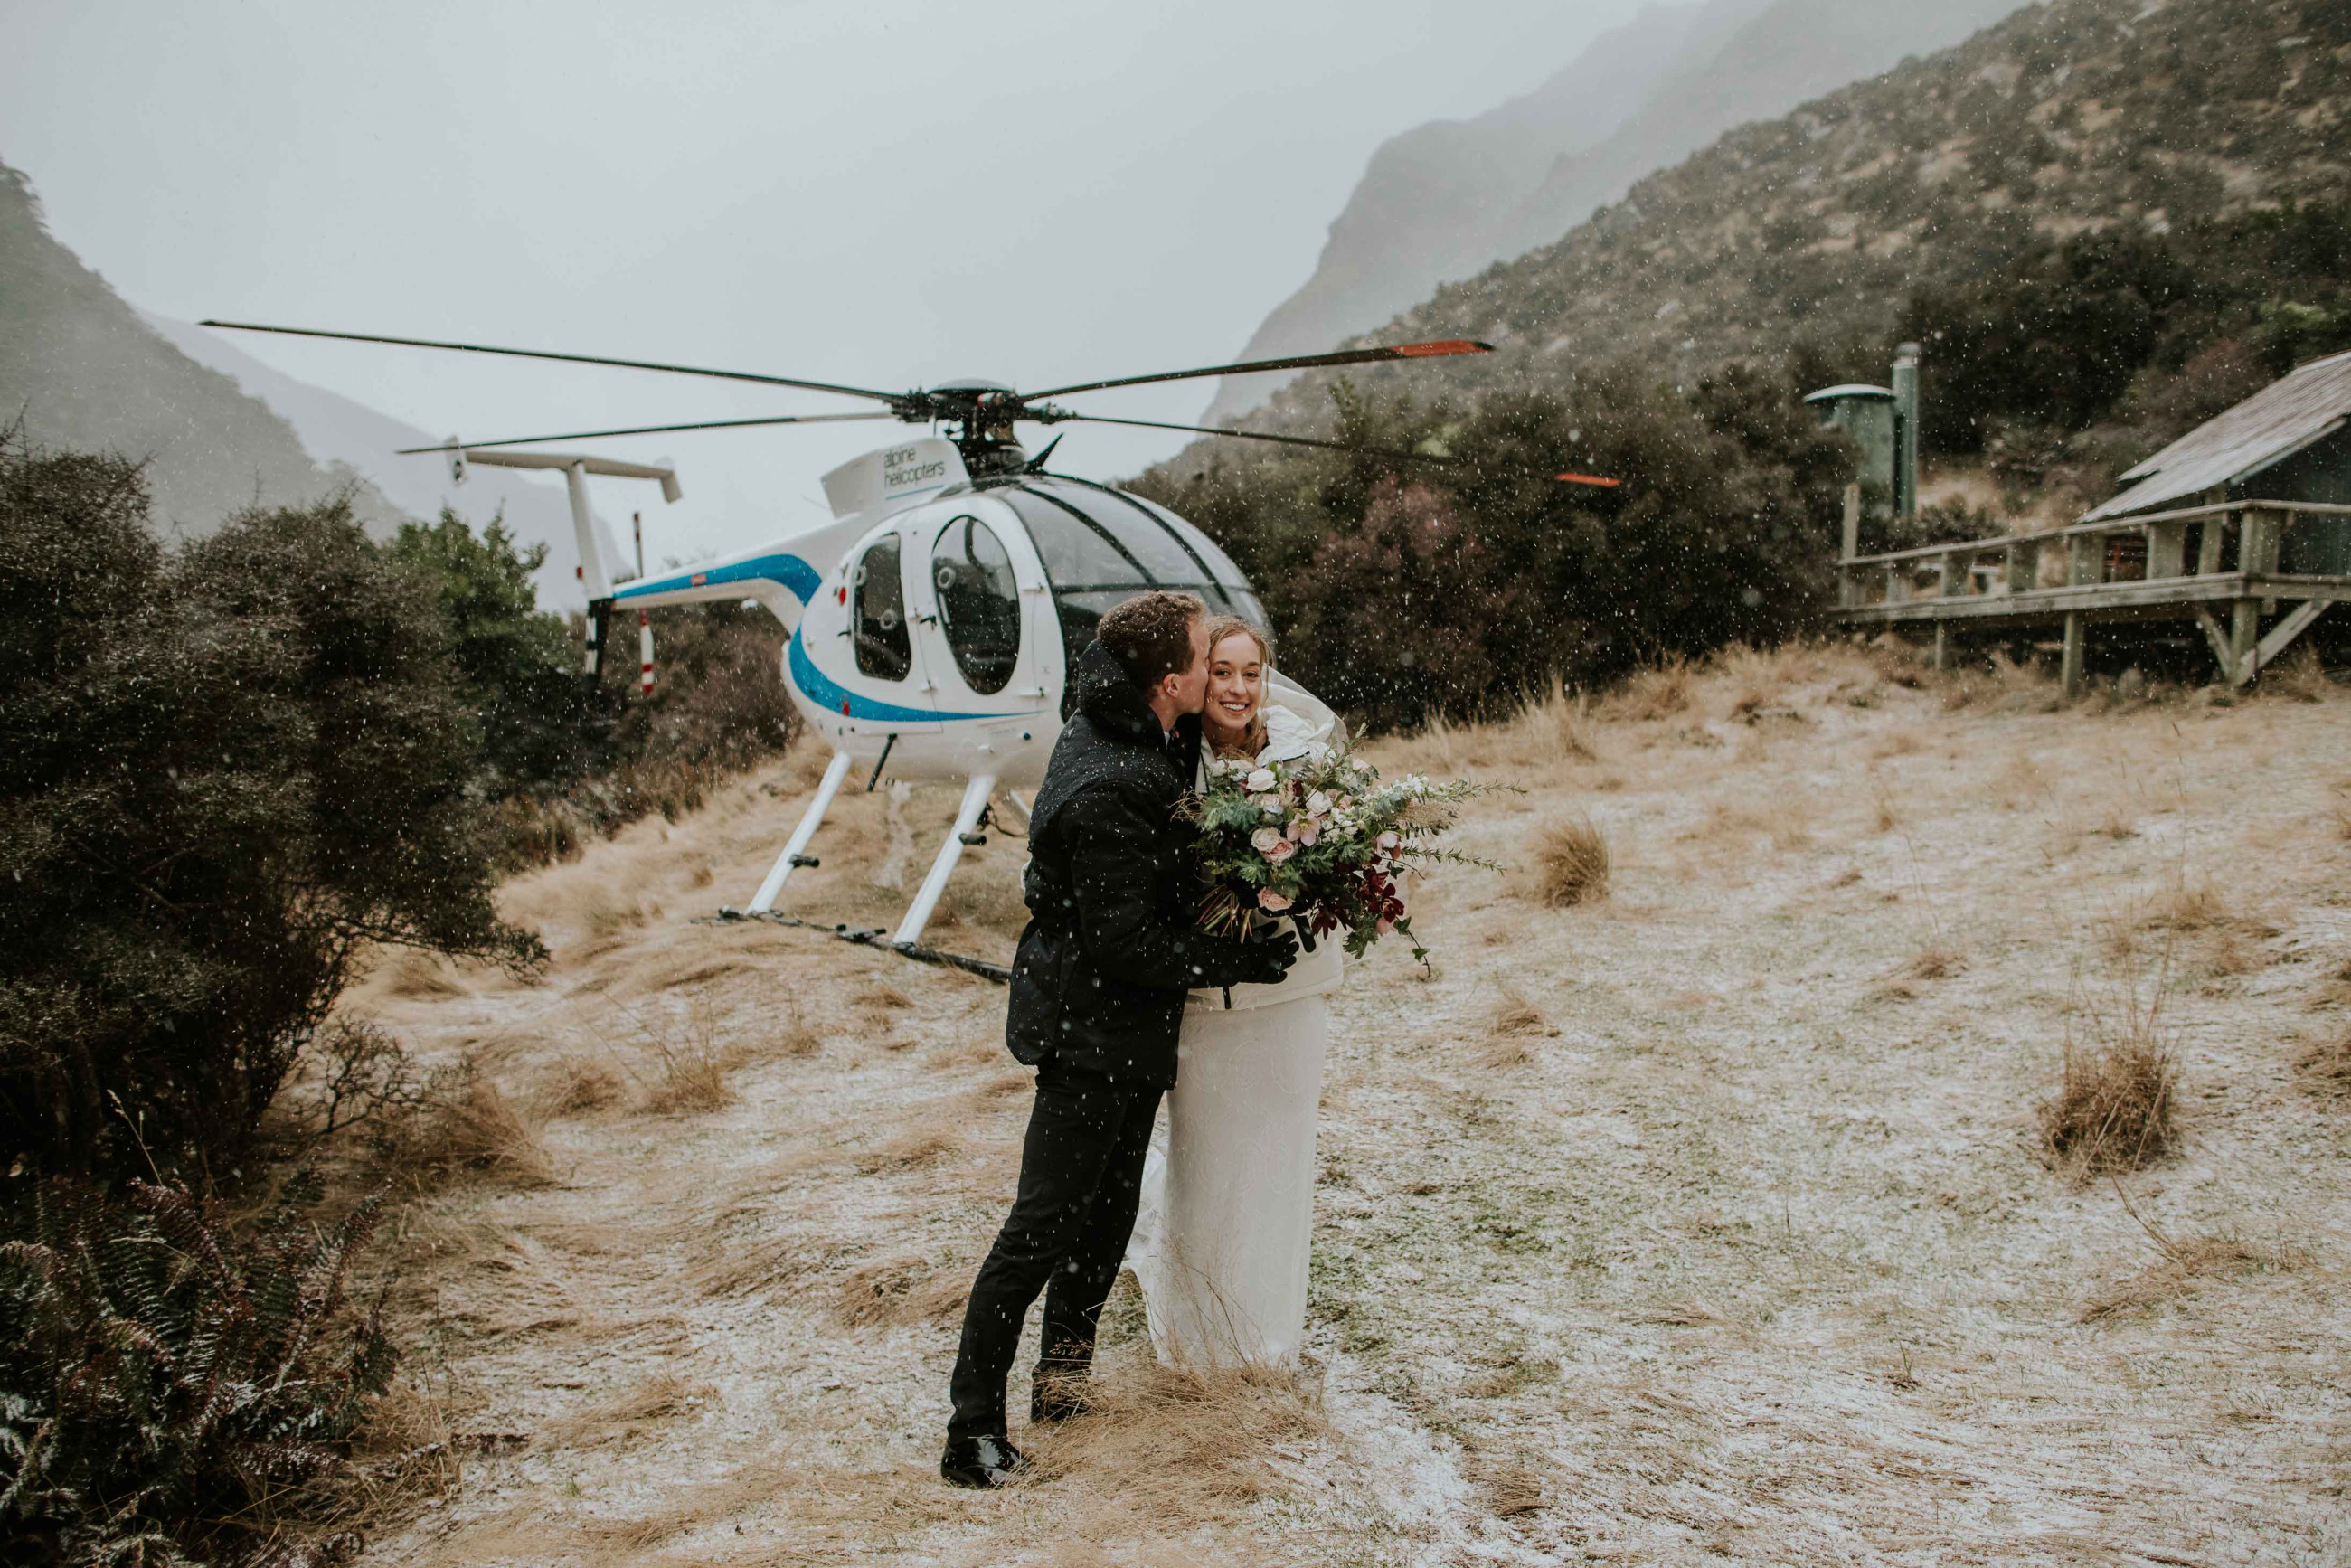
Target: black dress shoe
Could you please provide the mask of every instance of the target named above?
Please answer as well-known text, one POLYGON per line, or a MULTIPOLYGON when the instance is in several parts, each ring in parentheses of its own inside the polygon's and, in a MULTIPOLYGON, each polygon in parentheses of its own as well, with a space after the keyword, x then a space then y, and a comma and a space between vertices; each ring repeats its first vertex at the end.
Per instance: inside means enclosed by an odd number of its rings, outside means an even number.
POLYGON ((960 1487, 992 1490, 1002 1487, 1027 1464, 1024 1457, 1004 1438, 992 1436, 948 1438, 939 1467, 943 1479, 960 1487))
POLYGON ((1086 1379, 1063 1376, 1039 1380, 1033 1385, 1029 1418, 1031 1425, 1059 1424, 1089 1413, 1092 1407, 1085 1394, 1086 1379))

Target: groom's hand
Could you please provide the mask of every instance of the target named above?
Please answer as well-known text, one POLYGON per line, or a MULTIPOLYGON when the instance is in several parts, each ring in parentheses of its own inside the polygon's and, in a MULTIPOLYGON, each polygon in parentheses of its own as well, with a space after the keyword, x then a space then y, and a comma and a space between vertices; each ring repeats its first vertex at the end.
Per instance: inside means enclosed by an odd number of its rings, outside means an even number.
POLYGON ((1261 943, 1250 945, 1245 951, 1253 968, 1244 977, 1248 982, 1264 984, 1279 983, 1296 961, 1299 951, 1299 942, 1295 936, 1284 933, 1261 943))

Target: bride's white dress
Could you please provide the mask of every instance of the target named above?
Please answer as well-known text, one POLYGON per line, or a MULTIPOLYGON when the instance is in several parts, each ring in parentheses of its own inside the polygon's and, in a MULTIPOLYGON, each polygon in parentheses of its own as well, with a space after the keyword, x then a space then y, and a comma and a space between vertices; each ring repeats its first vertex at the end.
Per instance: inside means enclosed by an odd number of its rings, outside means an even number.
MULTIPOLYGON (((1191 992, 1179 1037, 1177 1082, 1168 1098, 1147 1160, 1136 1227, 1125 1260, 1143 1289, 1155 1350, 1162 1361, 1199 1367, 1294 1364, 1301 1346, 1307 1294, 1319 1098, 1328 1032, 1325 994, 1342 982, 1343 962, 1338 933, 1300 958, 1280 984, 1191 992)), ((1270 679, 1263 714, 1270 739, 1259 761, 1290 758, 1333 737, 1338 722, 1320 700, 1277 675, 1270 679)))

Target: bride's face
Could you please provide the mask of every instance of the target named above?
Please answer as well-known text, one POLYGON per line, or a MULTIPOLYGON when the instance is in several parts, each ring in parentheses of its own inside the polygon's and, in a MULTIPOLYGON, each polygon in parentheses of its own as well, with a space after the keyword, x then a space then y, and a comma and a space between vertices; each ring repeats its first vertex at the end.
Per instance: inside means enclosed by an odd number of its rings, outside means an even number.
POLYGON ((1241 737, 1257 714, 1262 693, 1263 667, 1257 642, 1248 635, 1237 633, 1221 640, 1210 650, 1208 692, 1204 718, 1212 740, 1241 737))

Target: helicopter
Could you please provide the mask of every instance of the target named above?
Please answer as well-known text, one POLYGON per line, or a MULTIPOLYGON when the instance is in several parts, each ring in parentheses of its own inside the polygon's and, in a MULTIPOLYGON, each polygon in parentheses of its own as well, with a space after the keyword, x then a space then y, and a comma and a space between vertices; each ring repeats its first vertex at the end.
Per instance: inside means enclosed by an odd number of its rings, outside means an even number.
MULTIPOLYGON (((566 470, 590 614, 585 672, 596 675, 613 612, 710 601, 757 600, 786 628, 780 674, 803 719, 833 750, 813 796, 748 905, 727 915, 770 917, 794 871, 820 863, 807 852, 852 766, 871 764, 870 791, 882 778, 963 783, 956 816, 887 945, 904 953, 1005 977, 997 967, 922 947, 921 937, 966 847, 984 842, 998 797, 1025 821, 1020 789, 1038 784, 1071 703, 1068 679, 1102 613, 1148 590, 1180 590, 1270 632, 1265 609, 1244 573, 1206 533, 1155 501, 1116 486, 1045 470, 1059 436, 1032 456, 1017 437, 1017 425, 1089 423, 1213 435, 1443 464, 1447 457, 1285 434, 1130 419, 1072 411, 1049 399, 1145 384, 1254 372, 1423 361, 1492 351, 1480 340, 1443 340, 1090 381, 1025 393, 999 382, 967 378, 901 392, 730 370, 419 339, 207 319, 205 327, 659 371, 804 390, 876 402, 881 409, 584 431, 402 449, 444 458, 459 479, 467 462, 566 470), (513 447, 654 434, 885 419, 931 429, 842 464, 821 478, 833 520, 718 560, 617 584, 584 496, 585 474, 660 478, 668 500, 679 495, 674 471, 513 447)), ((1616 479, 1560 472, 1556 481, 1614 488, 1616 479)), ((1269 691, 1297 690, 1270 671, 1269 691)))

